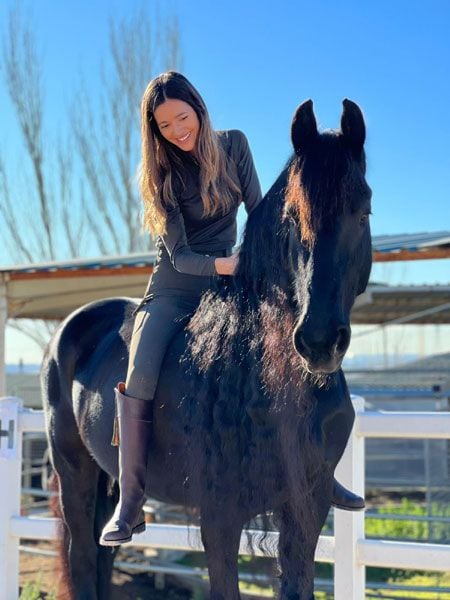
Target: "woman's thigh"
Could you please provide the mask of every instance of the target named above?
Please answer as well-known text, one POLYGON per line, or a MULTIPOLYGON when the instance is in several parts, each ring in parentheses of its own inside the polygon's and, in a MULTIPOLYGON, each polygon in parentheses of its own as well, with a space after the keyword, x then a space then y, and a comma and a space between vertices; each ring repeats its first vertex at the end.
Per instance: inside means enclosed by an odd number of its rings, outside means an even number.
POLYGON ((130 346, 130 351, 126 385, 127 395, 144 399, 152 399, 155 393, 160 370, 165 353, 170 342, 179 329, 183 327, 198 305, 200 299, 196 297, 169 297, 159 296, 154 298, 140 309, 136 314, 130 346))

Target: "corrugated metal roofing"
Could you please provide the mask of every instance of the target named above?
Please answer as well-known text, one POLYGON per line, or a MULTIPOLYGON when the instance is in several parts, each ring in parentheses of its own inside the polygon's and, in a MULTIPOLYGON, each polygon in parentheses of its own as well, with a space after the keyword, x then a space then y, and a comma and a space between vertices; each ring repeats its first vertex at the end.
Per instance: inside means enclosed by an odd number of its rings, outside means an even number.
POLYGON ((403 250, 413 251, 450 245, 450 231, 441 231, 432 233, 427 232, 411 234, 385 235, 377 236, 372 237, 373 250, 379 252, 391 252, 403 250))
MULTIPOLYGON (((112 296, 142 297, 156 258, 155 250, 149 252, 89 259, 80 259, 12 266, 0 268, 0 279, 5 283, 9 317, 55 319, 63 318, 76 308, 89 301, 112 296)), ((396 321, 420 323, 450 323, 450 286, 391 287, 371 285, 365 294, 358 299, 352 314, 352 323, 381 324, 396 321)), ((373 241, 375 252, 394 253, 406 248, 415 249, 421 254, 424 248, 446 248, 445 252, 450 251, 450 231, 442 231, 433 234, 427 233, 397 236, 374 236, 373 241)))
POLYGON ((369 284, 366 292, 357 299, 352 314, 352 324, 359 324, 399 324, 403 323, 420 324, 450 324, 450 285, 428 286, 386 286, 369 284))
POLYGON ((113 256, 108 256, 89 259, 89 258, 72 259, 63 261, 53 261, 23 265, 16 265, 0 268, 0 272, 28 273, 47 272, 53 272, 61 270, 69 271, 88 270, 92 269, 95 270, 106 268, 113 269, 127 266, 132 267, 144 267, 153 265, 156 257, 156 252, 155 250, 144 253, 135 253, 113 256))
MULTIPOLYGON (((13 265, 0 268, 0 272, 23 273, 55 272, 60 270, 65 271, 111 269, 119 269, 125 267, 145 267, 152 266, 156 257, 156 250, 146 252, 94 258, 86 258, 21 265, 13 265)), ((394 253, 402 250, 415 251, 450 246, 450 231, 439 231, 441 232, 374 236, 372 236, 373 252, 394 253)))

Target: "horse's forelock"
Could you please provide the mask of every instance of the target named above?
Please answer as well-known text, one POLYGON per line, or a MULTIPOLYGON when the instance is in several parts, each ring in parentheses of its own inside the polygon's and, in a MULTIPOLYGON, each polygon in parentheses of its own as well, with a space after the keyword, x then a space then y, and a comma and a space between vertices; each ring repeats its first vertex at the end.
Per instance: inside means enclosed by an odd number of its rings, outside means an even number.
POLYGON ((332 221, 347 209, 350 198, 345 189, 350 185, 353 171, 352 166, 354 160, 342 142, 342 135, 338 132, 327 132, 320 135, 314 147, 305 156, 295 156, 289 168, 285 197, 285 213, 288 211, 294 213, 300 225, 302 243, 308 248, 312 247, 323 224, 332 221))

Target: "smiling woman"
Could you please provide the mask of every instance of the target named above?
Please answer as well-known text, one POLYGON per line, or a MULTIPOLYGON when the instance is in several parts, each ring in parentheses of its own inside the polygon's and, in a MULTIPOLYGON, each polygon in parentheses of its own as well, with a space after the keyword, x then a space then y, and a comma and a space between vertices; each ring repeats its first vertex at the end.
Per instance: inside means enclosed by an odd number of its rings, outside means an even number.
POLYGON ((212 128, 204 101, 187 79, 178 73, 168 71, 150 82, 143 96, 141 108, 142 157, 140 179, 141 192, 144 204, 144 223, 157 240, 158 255, 155 267, 144 298, 136 311, 126 381, 118 384, 116 390, 116 427, 114 441, 120 440, 119 460, 120 466, 120 499, 115 513, 103 531, 100 544, 111 546, 127 541, 144 527, 141 510, 144 499, 144 488, 151 437, 154 399, 164 356, 174 335, 180 330, 197 308, 203 292, 215 286, 215 275, 233 275, 238 258, 231 254, 237 235, 236 218, 239 204, 243 201, 249 214, 262 200, 260 186, 246 138, 240 131, 215 132, 212 128))
POLYGON ((166 101, 155 109, 155 119, 162 136, 168 141, 174 144, 186 152, 193 152, 195 154, 197 139, 200 127, 200 122, 193 108, 187 103, 180 100, 168 98, 166 101))

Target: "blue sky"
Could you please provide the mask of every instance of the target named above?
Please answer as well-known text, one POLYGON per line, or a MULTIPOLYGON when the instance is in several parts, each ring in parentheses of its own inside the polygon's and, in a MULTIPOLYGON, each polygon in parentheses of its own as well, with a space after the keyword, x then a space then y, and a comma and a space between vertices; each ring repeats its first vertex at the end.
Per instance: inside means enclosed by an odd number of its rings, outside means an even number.
MULTIPOLYGON (((368 180, 374 192, 372 226, 373 234, 404 233, 450 229, 450 2, 446 0, 380 0, 368 2, 354 0, 330 1, 246 1, 168 0, 160 3, 161 13, 178 15, 181 29, 184 72, 204 96, 216 129, 241 128, 249 138, 263 190, 267 190, 290 153, 289 124, 296 106, 305 99, 313 98, 319 124, 325 128, 338 128, 343 98, 348 97, 357 102, 364 111, 367 127, 368 180)), ((82 69, 92 89, 98 86, 98 67, 101 57, 107 56, 108 17, 112 14, 123 16, 143 5, 154 6, 154 2, 131 0, 40 0, 23 4, 32 7, 33 21, 44 51, 46 103, 53 130, 63 127, 67 101, 82 69)), ((449 260, 422 263, 375 267, 373 277, 393 283, 450 283, 449 260)), ((6 97, 0 85, 0 125, 4 133, 0 147, 10 160, 19 160, 21 147, 6 97)), ((4 27, 7 10, 13 0, 5 0, 0 6, 0 29, 4 27)), ((2 264, 8 258, 0 256, 2 264)))

